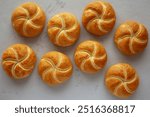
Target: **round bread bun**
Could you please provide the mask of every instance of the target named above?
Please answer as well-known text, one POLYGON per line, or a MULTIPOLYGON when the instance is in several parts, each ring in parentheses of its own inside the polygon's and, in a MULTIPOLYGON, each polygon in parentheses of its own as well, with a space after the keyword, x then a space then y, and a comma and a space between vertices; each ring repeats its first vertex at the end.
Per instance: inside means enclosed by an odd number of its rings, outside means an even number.
POLYGON ((48 24, 48 33, 50 41, 54 44, 58 46, 65 47, 73 45, 78 39, 80 35, 80 27, 79 23, 77 19, 74 15, 70 13, 64 12, 65 13, 60 13, 56 15, 51 18, 48 24))
POLYGON ((40 6, 32 2, 29 2, 25 3, 17 7, 14 11, 12 15, 11 22, 12 20, 12 25, 16 32, 20 35, 26 37, 35 37, 41 33, 43 29, 45 24, 46 18, 44 11, 42 10, 40 6))
POLYGON ((114 26, 116 21, 116 17, 115 12, 111 4, 107 2, 103 1, 96 1, 89 3, 84 10, 82 17, 82 21, 83 25, 87 31, 97 36, 102 36, 108 33, 112 30, 114 26))
POLYGON ((16 79, 21 79, 25 78, 30 75, 34 68, 36 61, 36 56, 34 52, 31 48, 26 45, 22 44, 16 44, 9 47, 9 48, 5 50, 2 56, 2 65, 4 70, 11 78, 16 79))
POLYGON ((148 41, 148 32, 144 25, 135 21, 128 21, 120 25, 116 32, 114 37, 114 41, 119 50, 124 54, 129 56, 134 55, 135 55, 141 52, 146 48, 148 41))
POLYGON ((55 85, 60 84, 64 82, 70 78, 72 74, 73 68, 72 64, 70 60, 67 56, 62 53, 55 51, 51 51, 53 52, 49 52, 44 55, 41 60, 38 67, 38 70, 41 77, 44 82, 49 85, 55 85))
POLYGON ((131 65, 124 63, 121 63, 114 65, 110 67, 106 73, 105 78, 105 84, 107 88, 111 93, 117 97, 122 98, 127 98, 133 94, 136 90, 139 85, 139 77, 136 71, 131 65))
POLYGON ((81 71, 88 73, 93 73, 97 72, 102 69, 105 65, 107 61, 107 54, 104 47, 103 46, 103 45, 96 41, 87 40, 89 41, 85 41, 80 44, 79 45, 76 49, 74 56, 74 59, 77 66, 81 71))

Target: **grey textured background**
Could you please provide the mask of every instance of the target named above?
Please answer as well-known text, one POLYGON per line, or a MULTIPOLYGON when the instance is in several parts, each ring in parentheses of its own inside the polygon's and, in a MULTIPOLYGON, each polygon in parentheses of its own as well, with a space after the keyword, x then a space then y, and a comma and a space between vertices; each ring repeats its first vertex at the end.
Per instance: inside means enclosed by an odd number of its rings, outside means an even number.
POLYGON ((46 27, 43 32, 38 38, 32 39, 26 39, 19 36, 15 33, 11 26, 11 20, 10 22, 12 12, 16 6, 28 0, 0 0, 0 57, 3 51, 9 46, 16 43, 23 43, 27 44, 33 48, 37 55, 38 60, 35 68, 31 76, 27 79, 20 81, 15 81, 10 79, 3 71, 0 66, 0 99, 49 99, 47 100, 56 99, 99 99, 97 100, 106 99, 119 99, 109 94, 104 85, 104 75, 109 66, 116 63, 123 62, 129 63, 134 66, 137 70, 141 79, 141 82, 139 87, 135 94, 128 99, 150 99, 150 89, 149 91, 150 83, 150 50, 150 46, 148 45, 147 49, 142 53, 134 57, 127 57, 123 55, 118 51, 114 45, 113 40, 113 36, 115 31, 119 24, 129 19, 136 20, 142 23, 147 27, 150 33, 150 0, 107 0, 111 2, 115 9, 117 17, 117 22, 115 26, 113 31, 107 35, 103 37, 95 37, 86 32, 81 23, 82 12, 87 3, 93 0, 35 0, 44 10, 47 16, 47 20, 57 13, 65 11, 71 12, 77 16, 80 22, 81 26, 81 35, 79 40, 74 46, 67 48, 60 48, 56 47, 49 42, 47 34, 46 27), (57 50, 66 53, 71 59, 74 65, 74 71, 71 80, 62 85, 55 87, 49 87, 43 83, 37 72, 37 66, 40 59, 43 54, 47 52, 53 50, 57 50), (94 75, 90 75, 82 73, 78 70, 74 63, 73 59, 73 55, 75 47, 82 41, 87 39, 91 39, 96 40, 102 43, 105 47, 107 51, 108 55, 108 61, 106 66, 103 70, 98 73, 94 75))

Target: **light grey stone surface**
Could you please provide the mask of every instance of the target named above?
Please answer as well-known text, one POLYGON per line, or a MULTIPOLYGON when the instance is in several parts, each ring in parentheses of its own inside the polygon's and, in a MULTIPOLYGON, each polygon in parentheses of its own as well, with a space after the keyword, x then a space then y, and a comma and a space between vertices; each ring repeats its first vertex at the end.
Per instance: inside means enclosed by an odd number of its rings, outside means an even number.
POLYGON ((47 16, 47 20, 57 13, 65 11, 75 14, 80 22, 81 26, 81 35, 79 40, 74 46, 67 48, 59 48, 52 45, 48 39, 47 32, 47 27, 45 27, 44 31, 38 38, 32 39, 26 39, 19 36, 14 31, 11 26, 11 14, 15 7, 27 0, 1 0, 0 3, 0 57, 3 51, 9 46, 16 43, 22 43, 27 44, 33 48, 37 55, 38 60, 35 68, 31 76, 27 79, 20 81, 15 81, 10 79, 3 71, 2 67, 0 65, 0 99, 46 99, 50 100, 55 99, 60 99, 64 100, 71 99, 81 99, 85 100, 90 99, 105 100, 103 99, 109 100, 113 100, 118 99, 109 94, 104 85, 104 75, 106 70, 112 65, 116 63, 123 62, 129 63, 135 67, 140 75, 141 81, 140 85, 138 89, 134 95, 128 99, 142 100, 146 99, 150 99, 150 48, 149 43, 146 50, 142 53, 134 57, 127 57, 121 54, 116 48, 113 42, 113 36, 115 31, 119 25, 121 23, 125 21, 130 19, 132 20, 136 20, 142 23, 147 27, 150 33, 150 0, 107 0, 111 2, 115 9, 117 17, 117 21, 115 26, 112 32, 105 36, 101 37, 95 37, 86 32, 81 23, 82 12, 87 3, 93 0, 33 0, 36 2, 43 8, 47 16), (53 50, 57 50, 66 53, 71 59, 74 65, 74 71, 71 80, 60 86, 56 87, 49 87, 43 83, 41 79, 38 74, 37 69, 38 63, 42 55, 49 51, 53 50), (73 55, 75 49, 78 44, 87 39, 91 39, 96 40, 102 43, 105 47, 107 51, 108 55, 108 60, 107 64, 103 70, 98 73, 94 75, 90 75, 80 72, 74 64, 73 55))

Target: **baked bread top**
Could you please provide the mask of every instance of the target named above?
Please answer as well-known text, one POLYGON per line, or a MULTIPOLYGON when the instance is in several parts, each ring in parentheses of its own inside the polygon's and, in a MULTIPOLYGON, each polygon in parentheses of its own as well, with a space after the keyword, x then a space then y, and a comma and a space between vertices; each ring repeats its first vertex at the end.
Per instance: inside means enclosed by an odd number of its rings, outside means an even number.
POLYGON ((135 21, 128 21, 120 25, 116 32, 114 37, 114 41, 119 50, 124 54, 127 55, 132 56, 130 55, 135 55, 141 52, 147 47, 148 39, 148 32, 144 25, 135 21))
POLYGON ((96 41, 88 40, 86 41, 85 41, 79 44, 74 54, 74 59, 76 64, 81 71, 88 73, 93 73, 97 72, 102 69, 105 65, 107 61, 107 54, 105 48, 104 49, 103 45, 96 41))
POLYGON ((73 14, 66 12, 62 13, 60 13, 56 15, 51 18, 48 24, 48 33, 50 41, 54 44, 58 46, 65 47, 73 45, 78 39, 80 35, 80 27, 79 23, 77 19, 73 14))
POLYGON ((119 63, 117 64, 116 64, 110 67, 107 71, 105 77, 105 84, 109 91, 114 95, 120 98, 126 98, 132 95, 137 89, 139 85, 139 77, 136 71, 131 65, 124 63, 119 63))
POLYGON ((103 1, 96 1, 89 3, 86 7, 83 12, 82 19, 83 26, 85 27, 87 31, 97 36, 102 36, 106 34, 112 30, 115 24, 116 18, 115 12, 111 4, 107 2, 103 1))
POLYGON ((19 35, 26 37, 34 37, 39 35, 42 31, 44 27, 46 19, 45 13, 44 12, 40 6, 32 2, 28 2, 23 4, 22 4, 15 9, 12 14, 12 18, 11 19, 13 28, 14 28, 19 35))
POLYGON ((30 75, 33 70, 34 67, 36 62, 36 56, 33 50, 28 46, 24 44, 16 44, 9 47, 9 48, 5 50, 2 56, 2 65, 4 70, 11 78, 16 79, 22 79, 30 75))
POLYGON ((41 77, 44 82, 49 85, 55 85, 60 84, 64 82, 70 78, 72 74, 73 68, 72 64, 69 58, 64 54, 56 51, 51 51, 53 52, 49 52, 44 55, 41 60, 38 67, 38 70, 41 77))

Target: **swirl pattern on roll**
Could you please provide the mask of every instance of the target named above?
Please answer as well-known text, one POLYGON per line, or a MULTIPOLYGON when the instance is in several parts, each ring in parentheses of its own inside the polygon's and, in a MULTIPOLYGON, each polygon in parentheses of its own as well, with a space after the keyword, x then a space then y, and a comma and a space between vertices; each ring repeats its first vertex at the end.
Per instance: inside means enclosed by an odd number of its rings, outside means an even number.
POLYGON ((113 29, 116 19, 115 12, 113 8, 110 3, 102 1, 94 1, 96 2, 92 2, 88 4, 84 10, 82 17, 82 22, 87 31, 95 35, 100 36, 104 35, 111 31, 113 29))
POLYGON ((42 32, 43 29, 45 24, 46 18, 44 11, 36 4, 31 2, 26 2, 28 3, 25 3, 21 5, 15 9, 12 15, 11 22, 12 20, 12 24, 17 33, 25 37, 34 37, 38 35, 42 32))
POLYGON ((98 42, 89 40, 87 41, 85 41, 80 44, 79 45, 76 50, 74 55, 74 59, 76 64, 81 71, 88 73, 94 73, 98 71, 104 67, 106 63, 107 59, 107 54, 104 47, 103 46, 103 45, 98 42))
POLYGON ((147 30, 144 25, 143 25, 140 23, 133 21, 128 21, 120 25, 115 34, 114 40, 116 44, 120 51, 127 55, 133 55, 138 54, 138 53, 143 51, 146 47, 148 42, 148 34, 147 30))
POLYGON ((121 98, 126 98, 133 94, 136 90, 139 84, 139 77, 137 73, 134 68, 130 65, 125 63, 119 63, 121 64, 112 65, 114 66, 110 67, 106 73, 105 80, 105 84, 109 91, 114 95, 121 98))
POLYGON ((66 13, 61 13, 56 15, 51 18, 48 24, 48 34, 51 41, 53 43, 58 46, 64 47, 73 45, 78 39, 80 35, 80 27, 79 22, 78 22, 76 17, 70 13, 64 12, 66 13))
POLYGON ((49 85, 53 85, 60 84, 64 82, 70 78, 72 74, 72 70, 73 70, 72 64, 69 58, 65 55, 61 53, 56 51, 51 51, 53 52, 46 53, 42 58, 39 64, 39 73, 42 78, 43 81, 49 85))
POLYGON ((35 53, 34 52, 31 48, 26 45, 22 44, 15 44, 10 47, 5 51, 4 52, 2 58, 2 65, 6 73, 11 77, 15 79, 21 79, 26 77, 31 74, 32 71, 35 65, 36 59, 35 53))

